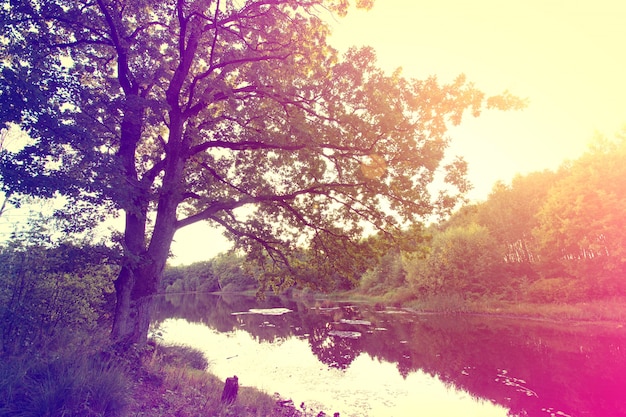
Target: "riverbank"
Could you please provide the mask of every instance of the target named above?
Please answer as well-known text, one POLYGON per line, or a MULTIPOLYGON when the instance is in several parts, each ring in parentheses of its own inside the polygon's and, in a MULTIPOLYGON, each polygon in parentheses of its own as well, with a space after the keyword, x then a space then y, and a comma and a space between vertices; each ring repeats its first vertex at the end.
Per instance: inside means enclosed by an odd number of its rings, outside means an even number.
MULTIPOLYGON (((220 404, 224 381, 206 372, 208 360, 199 352, 189 348, 161 346, 153 343, 140 351, 126 350, 119 355, 110 353, 107 328, 104 322, 99 331, 88 333, 78 333, 71 331, 57 343, 49 343, 34 355, 0 356, 0 416, 19 411, 22 416, 62 415, 51 410, 65 410, 67 415, 98 415, 116 417, 214 416, 269 417, 316 417, 319 412, 287 401, 249 387, 241 386, 236 403, 228 406, 220 404)), ((582 333, 587 331, 585 325, 570 326, 574 323, 602 323, 613 328, 626 326, 626 299, 620 298, 573 304, 542 304, 483 299, 469 301, 451 297, 437 299, 400 301, 395 297, 374 297, 354 292, 328 295, 295 292, 290 296, 305 298, 304 304, 314 306, 341 301, 374 305, 376 309, 402 308, 423 313, 485 315, 510 318, 520 318, 554 322, 556 327, 564 323, 582 333)))
MULTIPOLYGON (((356 291, 348 291, 329 295, 316 294, 315 299, 322 300, 345 301, 359 303, 365 303, 375 305, 382 309, 392 306, 398 308, 403 308, 418 312, 449 314, 481 314, 506 317, 534 319, 555 321, 607 323, 626 324, 626 298, 622 297, 574 303, 535 303, 527 301, 519 301, 505 300, 483 297, 472 300, 465 300, 459 296, 449 295, 419 299, 403 299, 402 295, 397 293, 391 293, 384 295, 371 295, 356 291)), ((294 293, 294 297, 300 297, 299 293, 294 293)), ((305 295, 307 297, 311 297, 310 293, 305 295)))
POLYGON ((141 356, 141 365, 131 373, 131 399, 125 416, 140 417, 191 417, 204 416, 227 417, 315 417, 320 415, 318 411, 308 410, 304 404, 297 408, 290 399, 283 399, 277 394, 271 395, 250 387, 239 386, 236 402, 228 405, 222 403, 221 398, 225 382, 205 371, 208 363, 200 351, 181 346, 165 346, 150 344, 141 356))

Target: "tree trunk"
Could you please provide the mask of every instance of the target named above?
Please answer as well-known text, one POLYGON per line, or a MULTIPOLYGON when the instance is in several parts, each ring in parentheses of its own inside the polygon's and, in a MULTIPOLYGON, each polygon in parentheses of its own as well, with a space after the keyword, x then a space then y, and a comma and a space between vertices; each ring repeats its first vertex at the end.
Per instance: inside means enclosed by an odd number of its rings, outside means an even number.
POLYGON ((155 223, 147 248, 143 245, 146 239, 146 224, 145 205, 137 203, 139 215, 127 212, 124 244, 125 252, 121 270, 115 282, 116 297, 117 301, 111 337, 115 342, 122 345, 135 344, 146 344, 151 317, 153 298, 157 293, 162 272, 166 264, 177 223, 176 212, 180 196, 179 186, 182 178, 183 158, 170 158, 174 161, 166 167, 157 207, 155 223))
POLYGON ((226 379, 224 388, 222 393, 221 400, 221 404, 229 405, 235 402, 237 398, 239 385, 238 384, 238 378, 236 375, 226 379))
POLYGON ((115 283, 116 297, 116 305, 111 337, 116 343, 123 345, 137 344, 141 345, 146 343, 151 317, 153 298, 157 291, 158 277, 147 275, 149 271, 123 266, 115 283))
MULTIPOLYGON (((154 184, 154 177, 149 176, 139 179, 135 164, 137 146, 141 139, 144 109, 138 110, 130 106, 122 124, 122 135, 120 148, 118 152, 123 170, 123 186, 127 191, 126 219, 124 239, 124 257, 119 275, 115 282, 116 297, 117 301, 111 337, 115 342, 124 345, 146 343, 151 317, 153 298, 157 293, 161 275, 166 263, 177 224, 177 207, 181 200, 185 155, 184 148, 188 149, 189 144, 183 144, 184 118, 178 107, 178 98, 182 81, 168 90, 168 103, 172 105, 169 115, 169 130, 166 162, 163 168, 162 182, 159 189, 153 230, 151 234, 147 232, 148 216, 151 188, 154 184), (142 184, 148 178, 153 182, 142 184)), ((189 70, 188 66, 183 65, 184 72, 189 70)))

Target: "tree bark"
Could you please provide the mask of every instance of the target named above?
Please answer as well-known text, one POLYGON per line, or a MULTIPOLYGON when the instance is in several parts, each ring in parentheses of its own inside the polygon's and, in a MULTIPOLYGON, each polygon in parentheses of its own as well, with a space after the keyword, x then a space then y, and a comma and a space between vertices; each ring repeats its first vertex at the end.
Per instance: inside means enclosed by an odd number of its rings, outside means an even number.
POLYGON ((156 293, 158 281, 157 277, 145 276, 145 271, 124 266, 115 282, 116 302, 114 321, 111 334, 111 338, 118 344, 125 346, 132 344, 137 344, 141 345, 146 343, 151 317, 153 297, 156 293))
MULTIPOLYGON (((128 259, 130 255, 126 256, 125 262, 114 284, 116 292, 116 306, 111 338, 118 344, 125 346, 132 344, 142 345, 146 343, 151 319, 153 299, 157 293, 161 275, 167 260, 167 252, 160 252, 157 257, 152 257, 150 251, 146 251, 137 259, 128 259)), ((171 231, 165 239, 164 245, 169 247, 175 231, 173 221, 168 227, 171 231)))

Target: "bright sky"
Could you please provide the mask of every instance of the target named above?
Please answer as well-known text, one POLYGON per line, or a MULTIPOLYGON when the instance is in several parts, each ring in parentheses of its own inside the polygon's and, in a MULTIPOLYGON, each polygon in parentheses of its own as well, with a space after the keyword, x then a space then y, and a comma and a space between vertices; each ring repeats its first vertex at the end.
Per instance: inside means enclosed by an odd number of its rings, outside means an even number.
POLYGON ((475 186, 470 198, 485 199, 496 180, 509 181, 515 174, 556 168, 566 159, 576 159, 583 151, 596 130, 612 137, 626 122, 626 2, 619 0, 434 0, 417 1, 396 0, 378 0, 370 12, 354 11, 345 19, 336 22, 332 43, 342 50, 351 45, 370 45, 377 51, 380 66, 389 70, 402 67, 404 76, 421 79, 434 74, 443 82, 450 82, 461 72, 487 94, 496 94, 506 89, 530 100, 528 109, 516 112, 487 112, 477 119, 469 117, 452 134, 454 152, 464 156, 470 165, 469 176, 475 186))
MULTIPOLYGON (((434 74, 443 82, 450 82, 461 72, 488 94, 497 94, 506 89, 531 101, 527 109, 515 112, 488 112, 476 119, 470 117, 450 133, 453 139, 451 151, 465 157, 469 164, 469 177, 475 186, 469 197, 475 200, 484 200, 497 180, 509 182, 515 174, 556 168, 565 160, 579 157, 597 131, 612 137, 626 122, 626 0, 378 0, 371 11, 352 11, 348 16, 333 23, 334 32, 330 43, 342 51, 352 46, 372 46, 376 50, 380 66, 389 71, 401 66, 406 77, 422 79, 434 74)), ((174 263, 187 263, 224 250, 219 234, 204 225, 180 231, 173 246, 174 263)))

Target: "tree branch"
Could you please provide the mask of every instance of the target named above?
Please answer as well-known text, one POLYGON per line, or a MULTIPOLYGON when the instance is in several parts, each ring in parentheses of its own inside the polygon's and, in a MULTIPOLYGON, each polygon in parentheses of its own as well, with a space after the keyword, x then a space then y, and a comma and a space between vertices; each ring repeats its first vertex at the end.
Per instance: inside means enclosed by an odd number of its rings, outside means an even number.
POLYGON ((251 195, 244 191, 245 195, 237 200, 215 202, 211 204, 205 209, 193 215, 177 221, 176 229, 178 229, 194 223, 212 218, 217 213, 223 211, 231 211, 244 205, 261 203, 290 201, 301 195, 327 195, 331 189, 350 188, 361 185, 363 183, 326 183, 324 184, 315 184, 310 187, 295 191, 291 193, 279 195, 273 194, 255 196, 251 195))
POLYGON ((128 62, 128 52, 122 42, 122 37, 119 32, 120 28, 118 28, 114 18, 111 13, 108 7, 103 0, 97 0, 100 9, 104 15, 107 23, 111 31, 112 42, 117 52, 118 58, 118 79, 122 88, 127 95, 133 95, 137 93, 137 90, 133 83, 128 62))

